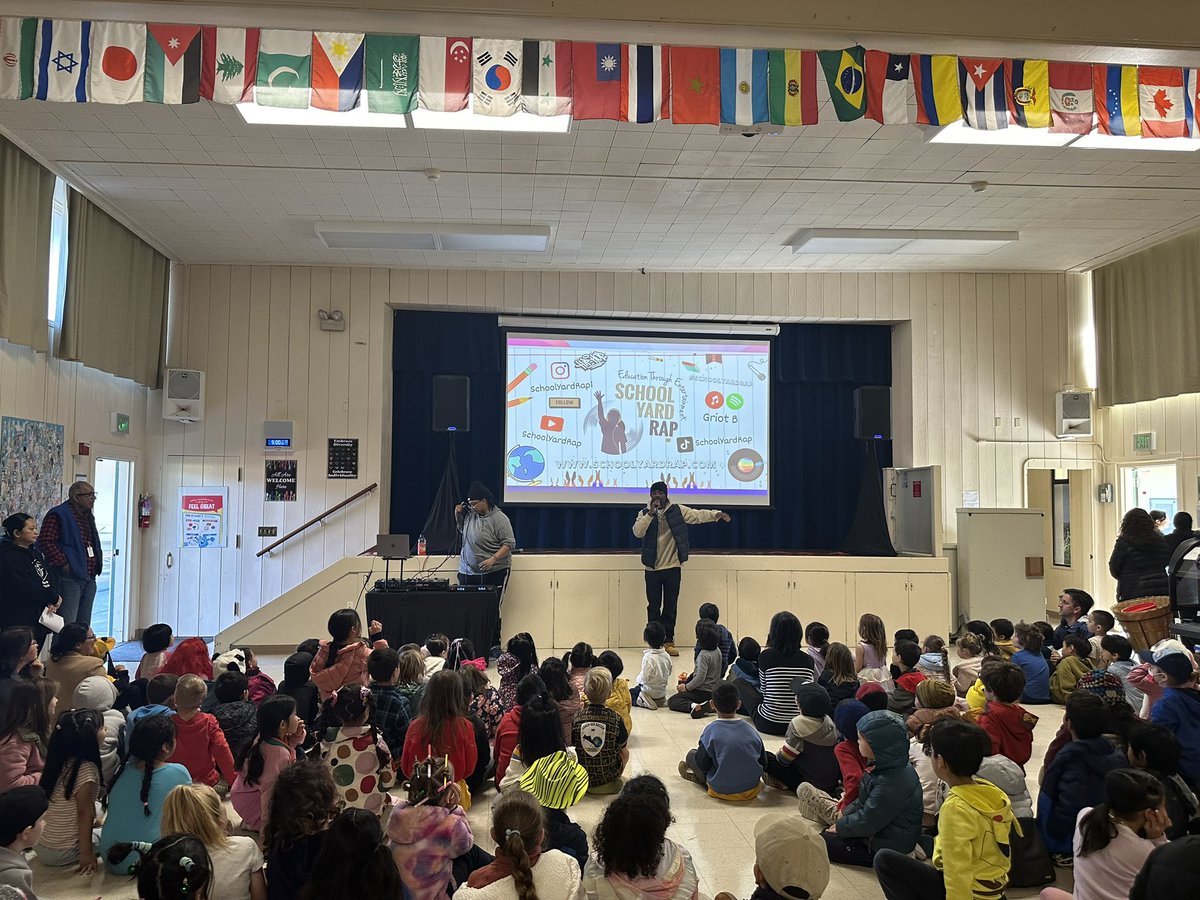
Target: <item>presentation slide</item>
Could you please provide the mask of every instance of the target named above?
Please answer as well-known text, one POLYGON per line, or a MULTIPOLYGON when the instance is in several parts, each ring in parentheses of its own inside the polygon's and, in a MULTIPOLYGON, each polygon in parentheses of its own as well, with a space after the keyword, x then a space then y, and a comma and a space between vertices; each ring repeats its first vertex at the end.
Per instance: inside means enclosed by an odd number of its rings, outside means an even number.
POLYGON ((507 333, 506 338, 506 472, 504 502, 614 504, 645 503, 651 482, 667 482, 673 501, 704 508, 728 505, 765 506, 770 504, 770 342, 757 339, 689 339, 507 333))

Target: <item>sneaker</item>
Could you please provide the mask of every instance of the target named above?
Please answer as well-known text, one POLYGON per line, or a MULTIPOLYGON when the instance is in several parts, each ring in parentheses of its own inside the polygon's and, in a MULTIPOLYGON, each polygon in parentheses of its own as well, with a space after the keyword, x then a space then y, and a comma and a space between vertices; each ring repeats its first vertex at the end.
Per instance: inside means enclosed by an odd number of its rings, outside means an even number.
POLYGON ((645 691, 642 691, 637 694, 636 705, 639 707, 652 710, 656 710, 658 707, 656 701, 647 695, 645 691))
POLYGON ((787 793, 791 793, 791 789, 784 783, 765 772, 763 773, 762 782, 768 786, 787 793))
POLYGON ((1056 853, 1051 855, 1052 862, 1055 867, 1064 868, 1073 868, 1073 855, 1066 853, 1056 853))
POLYGON ((702 783, 698 776, 690 769, 685 761, 680 761, 678 764, 678 771, 681 777, 688 781, 698 784, 702 784, 702 783))
POLYGON ((672 657, 678 657, 679 653, 673 642, 666 642, 663 647, 667 654, 672 657))
POLYGON ((690 714, 692 719, 702 719, 708 715, 704 704, 693 703, 691 706, 691 710, 690 714))

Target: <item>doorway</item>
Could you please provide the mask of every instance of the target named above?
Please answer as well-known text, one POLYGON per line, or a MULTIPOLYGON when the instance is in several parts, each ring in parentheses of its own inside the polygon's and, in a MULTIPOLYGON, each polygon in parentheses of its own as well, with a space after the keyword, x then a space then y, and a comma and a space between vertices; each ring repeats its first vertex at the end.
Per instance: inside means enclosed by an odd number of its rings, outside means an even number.
POLYGON ((110 636, 119 641, 126 640, 130 594, 132 522, 133 512, 134 461, 97 456, 92 480, 96 494, 94 514, 104 559, 104 569, 98 577, 91 624, 96 634, 110 636))
POLYGON ((1133 508, 1140 508, 1147 511, 1160 510, 1165 513, 1168 530, 1171 522, 1178 508, 1177 467, 1173 463, 1155 465, 1122 467, 1121 472, 1122 501, 1121 514, 1133 508))
POLYGON ((1030 468, 1027 473, 1027 508, 1044 509, 1044 564, 1047 615, 1056 614, 1057 598, 1065 588, 1072 587, 1091 592, 1093 588, 1093 541, 1092 472, 1088 469, 1050 469, 1030 468))

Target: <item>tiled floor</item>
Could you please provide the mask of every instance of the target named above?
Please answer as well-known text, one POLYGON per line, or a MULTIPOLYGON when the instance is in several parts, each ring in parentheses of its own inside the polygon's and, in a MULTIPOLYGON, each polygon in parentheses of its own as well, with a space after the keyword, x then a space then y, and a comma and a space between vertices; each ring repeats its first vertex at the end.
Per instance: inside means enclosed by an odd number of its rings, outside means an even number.
MULTIPOLYGON (((634 708, 630 774, 653 773, 664 779, 670 789, 675 820, 670 835, 690 849, 700 875, 702 892, 710 897, 721 891, 732 891, 737 897, 748 898, 753 889, 752 869, 754 858, 753 829, 758 817, 768 810, 795 811, 796 803, 794 796, 766 788, 754 802, 736 805, 712 799, 700 788, 679 778, 676 766, 687 750, 693 747, 705 723, 667 710, 650 711, 634 708)), ((64 900, 80 900, 136 898, 131 881, 102 873, 88 878, 42 867, 34 862, 34 883, 39 895, 64 900)), ((883 897, 871 870, 834 866, 826 896, 832 900, 878 900, 883 897)), ((1030 792, 1036 797, 1037 765, 1061 721, 1060 707, 1043 707, 1034 709, 1042 717, 1035 732, 1034 753, 1029 774, 1030 792)), ((609 799, 587 797, 569 814, 591 835, 609 799)), ((479 843, 490 851, 487 842, 489 800, 495 793, 485 793, 468 815, 479 843)), ((640 666, 641 651, 625 650, 620 653, 631 681, 640 666)), ((264 656, 259 663, 276 679, 282 674, 282 657, 264 656)), ((1070 873, 1059 869, 1058 887, 1071 890, 1070 873)), ((1009 891, 1009 898, 1037 897, 1037 890, 1009 891)), ((766 738, 768 748, 776 748, 782 739, 766 738)), ((494 667, 488 674, 495 680, 494 667)))

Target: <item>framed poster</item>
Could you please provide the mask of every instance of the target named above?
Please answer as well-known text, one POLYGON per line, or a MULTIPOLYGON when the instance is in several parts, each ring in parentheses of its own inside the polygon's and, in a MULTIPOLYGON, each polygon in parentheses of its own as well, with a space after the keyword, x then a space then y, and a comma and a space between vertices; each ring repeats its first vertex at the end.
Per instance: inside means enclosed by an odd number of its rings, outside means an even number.
POLYGON ((227 547, 228 499, 228 487, 181 487, 179 503, 179 547, 184 548, 204 549, 227 547))
POLYGON ((327 479, 358 479, 359 439, 355 438, 328 438, 328 458, 327 479))
POLYGON ((271 502, 293 502, 297 500, 298 469, 298 460, 290 459, 267 459, 265 463, 265 500, 271 502))
POLYGON ((0 422, 0 496, 4 501, 5 513, 24 512, 41 521, 47 511, 60 503, 63 497, 64 450, 64 426, 40 421, 4 416, 0 422))

